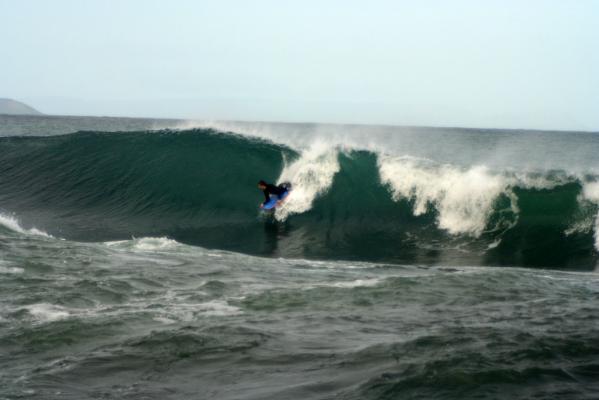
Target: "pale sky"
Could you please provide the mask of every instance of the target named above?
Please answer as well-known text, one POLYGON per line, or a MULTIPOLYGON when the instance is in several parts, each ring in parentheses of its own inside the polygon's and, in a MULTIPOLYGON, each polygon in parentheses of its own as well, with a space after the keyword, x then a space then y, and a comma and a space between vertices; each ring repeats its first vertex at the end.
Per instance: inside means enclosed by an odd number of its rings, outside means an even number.
POLYGON ((0 0, 0 96, 21 100, 46 113, 57 114, 319 122, 546 129, 599 130, 599 0, 406 1, 322 0, 318 1, 244 0, 193 1, 105 0, 0 0))

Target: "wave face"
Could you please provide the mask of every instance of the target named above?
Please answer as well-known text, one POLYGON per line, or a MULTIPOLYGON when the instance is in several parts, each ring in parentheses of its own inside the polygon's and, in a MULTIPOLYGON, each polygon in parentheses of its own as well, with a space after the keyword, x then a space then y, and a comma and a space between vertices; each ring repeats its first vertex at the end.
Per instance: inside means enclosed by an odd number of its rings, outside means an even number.
POLYGON ((278 144, 265 138, 222 133, 210 128, 194 128, 175 131, 85 132, 54 136, 0 136, 0 212, 22 230, 37 229, 55 237, 81 241, 112 241, 140 237, 168 237, 183 243, 253 254, 292 258, 340 259, 451 265, 507 265, 583 269, 593 269, 597 263, 599 183, 593 170, 556 168, 525 168, 517 163, 499 168, 496 158, 486 163, 474 160, 450 162, 395 148, 391 152, 380 146, 312 140, 304 146, 295 143, 278 144), (286 205, 273 215, 259 214, 257 207, 263 196, 256 186, 258 179, 293 182, 295 188, 286 205))

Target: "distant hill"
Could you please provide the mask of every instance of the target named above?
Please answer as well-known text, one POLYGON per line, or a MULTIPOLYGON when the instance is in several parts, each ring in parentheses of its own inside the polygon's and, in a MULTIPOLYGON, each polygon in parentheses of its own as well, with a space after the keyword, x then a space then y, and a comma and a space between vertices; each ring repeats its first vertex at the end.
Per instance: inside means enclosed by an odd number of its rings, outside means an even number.
POLYGON ((6 98, 0 98, 0 114, 23 115, 42 115, 44 114, 31 107, 21 102, 14 100, 6 98))

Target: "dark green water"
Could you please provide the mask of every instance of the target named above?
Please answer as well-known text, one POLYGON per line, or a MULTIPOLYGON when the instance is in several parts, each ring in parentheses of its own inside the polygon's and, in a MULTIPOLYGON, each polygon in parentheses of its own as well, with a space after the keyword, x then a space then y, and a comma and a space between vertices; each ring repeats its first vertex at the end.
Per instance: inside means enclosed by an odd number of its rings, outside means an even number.
POLYGON ((243 136, 171 121, 52 117, 0 117, 0 399, 29 399, 498 399, 593 399, 599 392, 599 277, 597 273, 597 175, 599 144, 596 134, 376 127, 263 124, 212 124, 213 128, 241 132, 243 136), (286 206, 273 215, 261 215, 256 208, 261 196, 254 184, 259 179, 292 181, 296 187, 286 206))

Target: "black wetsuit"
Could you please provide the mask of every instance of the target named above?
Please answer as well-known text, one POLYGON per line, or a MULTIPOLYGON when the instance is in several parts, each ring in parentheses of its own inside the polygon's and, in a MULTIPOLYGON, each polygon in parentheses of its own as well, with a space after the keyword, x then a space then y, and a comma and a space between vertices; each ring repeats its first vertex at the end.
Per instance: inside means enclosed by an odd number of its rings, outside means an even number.
POLYGON ((280 186, 276 186, 272 184, 267 184, 265 189, 263 189, 263 192, 265 196, 265 203, 269 201, 270 200, 270 196, 271 194, 279 196, 279 197, 289 190, 288 189, 284 187, 280 186))

